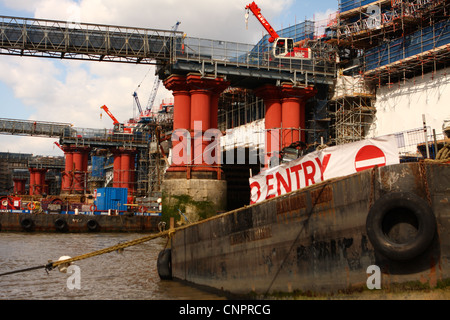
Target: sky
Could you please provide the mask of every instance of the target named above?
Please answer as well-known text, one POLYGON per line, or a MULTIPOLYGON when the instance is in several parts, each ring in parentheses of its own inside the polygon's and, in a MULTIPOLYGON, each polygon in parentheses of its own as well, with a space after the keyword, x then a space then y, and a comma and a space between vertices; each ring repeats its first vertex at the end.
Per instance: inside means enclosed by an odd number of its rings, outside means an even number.
MULTIPOLYGON (((105 104, 120 122, 124 122, 135 115, 136 109, 132 94, 136 91, 145 109, 155 78, 155 67, 146 65, 122 64, 117 63, 50 59, 43 58, 0 55, 0 118, 5 118, 70 123, 79 128, 113 128, 112 120, 99 108, 105 104)), ((253 44, 257 43, 266 32, 253 15, 250 15, 247 26, 245 20, 245 7, 252 0, 52 0, 0 0, 0 16, 11 16, 29 18, 34 18, 170 30, 179 20, 181 23, 178 30, 186 33, 188 37, 195 37, 253 44)), ((326 19, 338 9, 338 0, 317 1, 307 0, 256 0, 263 14, 276 30, 308 20, 322 21, 326 19)), ((57 139, 0 135, 0 152, 29 153, 36 155, 63 156, 62 151, 53 144, 57 139)), ((161 84, 154 104, 160 104, 162 100, 172 98, 171 92, 167 90, 161 84)))

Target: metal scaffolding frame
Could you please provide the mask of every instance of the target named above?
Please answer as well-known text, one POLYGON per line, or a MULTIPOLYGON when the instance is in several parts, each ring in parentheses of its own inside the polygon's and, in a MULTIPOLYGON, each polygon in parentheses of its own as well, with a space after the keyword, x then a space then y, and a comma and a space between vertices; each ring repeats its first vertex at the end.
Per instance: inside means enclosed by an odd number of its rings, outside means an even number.
POLYGON ((353 57, 361 64, 357 66, 368 83, 377 86, 388 85, 430 72, 434 72, 440 68, 446 67, 450 61, 450 20, 449 16, 450 8, 450 0, 397 0, 385 1, 359 1, 361 5, 357 5, 358 1, 340 1, 340 11, 332 28, 336 31, 337 43, 342 46, 358 51, 358 56, 353 57))
POLYGON ((436 71, 449 65, 450 61, 450 0, 385 0, 373 1, 351 0, 339 0, 339 10, 334 20, 330 21, 329 27, 336 33, 333 41, 341 47, 341 68, 336 82, 335 95, 330 102, 334 124, 335 144, 341 144, 355 141, 365 138, 367 131, 375 120, 376 112, 374 105, 376 88, 386 85, 390 87, 395 83, 402 83, 408 79, 429 73, 433 76, 436 71))
POLYGON ((334 144, 339 145, 359 141, 365 138, 368 130, 373 123, 375 119, 376 110, 374 106, 376 96, 373 90, 369 89, 365 84, 363 76, 353 77, 340 75, 337 80, 337 84, 335 90, 335 95, 330 102, 334 123, 333 125, 335 134, 334 139, 334 144))

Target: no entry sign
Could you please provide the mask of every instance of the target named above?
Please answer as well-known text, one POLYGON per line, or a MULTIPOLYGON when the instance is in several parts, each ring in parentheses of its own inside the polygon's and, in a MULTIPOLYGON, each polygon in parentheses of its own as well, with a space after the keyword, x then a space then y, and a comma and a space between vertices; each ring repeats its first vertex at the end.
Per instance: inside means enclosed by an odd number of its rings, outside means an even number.
POLYGON ((260 174, 249 179, 251 192, 251 204, 256 203, 316 184, 329 179, 341 177, 370 169, 376 166, 387 166, 399 163, 399 155, 396 140, 394 135, 391 135, 328 148, 308 154, 300 158, 262 172, 260 174))
POLYGON ((359 172, 370 169, 376 166, 382 167, 386 165, 386 156, 383 151, 379 148, 372 145, 368 145, 361 148, 358 152, 355 158, 355 168, 357 172, 359 172))

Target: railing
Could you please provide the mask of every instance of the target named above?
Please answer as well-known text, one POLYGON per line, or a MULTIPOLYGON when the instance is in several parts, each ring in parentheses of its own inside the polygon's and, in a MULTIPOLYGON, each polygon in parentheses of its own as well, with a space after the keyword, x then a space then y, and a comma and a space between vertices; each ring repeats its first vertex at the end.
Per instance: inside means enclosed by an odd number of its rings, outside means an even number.
POLYGON ((0 16, 0 53, 18 55, 27 55, 71 59, 75 59, 154 64, 156 60, 169 61, 172 38, 181 38, 182 32, 151 29, 69 22, 61 21, 0 16))
POLYGON ((304 60, 292 58, 275 58, 271 53, 271 45, 254 45, 196 38, 184 37, 182 32, 81 23, 75 23, 60 21, 0 16, 0 54, 46 57, 64 59, 74 59, 119 62, 157 64, 175 63, 182 60, 196 63, 198 71, 198 64, 219 64, 223 66, 263 69, 270 71, 284 71, 304 73, 313 73, 320 76, 334 76, 336 58, 320 52, 321 47, 315 46, 312 59, 304 60))
POLYGON ((262 44, 254 45, 232 42, 189 37, 182 39, 176 39, 174 55, 175 62, 180 60, 194 62, 197 64, 206 64, 236 67, 261 69, 269 71, 283 71, 303 73, 312 73, 315 75, 330 76, 335 77, 335 66, 336 60, 333 49, 324 43, 323 46, 314 41, 313 46, 311 59, 285 58, 276 57, 272 54, 273 48, 271 44, 267 45, 262 44))
POLYGON ((126 133, 116 132, 110 129, 100 129, 78 128, 74 128, 69 131, 66 131, 64 135, 60 136, 64 140, 73 140, 81 144, 86 143, 88 144, 94 142, 105 143, 130 144, 136 145, 137 144, 147 145, 150 139, 149 133, 145 132, 140 132, 126 133))
POLYGON ((430 158, 434 159, 436 156, 436 150, 440 147, 436 144, 444 139, 444 135, 440 134, 434 135, 431 127, 422 128, 413 129, 397 133, 395 135, 400 156, 404 157, 417 158, 426 158, 428 153, 430 158), (428 151, 425 149, 428 148, 428 151))
POLYGON ((49 137, 58 137, 62 136, 66 132, 70 132, 72 124, 66 123, 62 123, 48 122, 28 120, 6 119, 0 119, 0 133, 16 135, 27 135, 49 137))

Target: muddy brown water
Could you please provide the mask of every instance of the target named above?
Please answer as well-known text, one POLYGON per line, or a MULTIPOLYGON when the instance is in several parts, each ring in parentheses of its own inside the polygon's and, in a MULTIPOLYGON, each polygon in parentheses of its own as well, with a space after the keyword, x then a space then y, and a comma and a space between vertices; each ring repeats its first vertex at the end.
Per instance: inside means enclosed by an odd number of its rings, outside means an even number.
MULTIPOLYGON (((157 272, 157 256, 166 244, 166 239, 158 239, 129 248, 120 253, 114 252, 76 262, 74 264, 80 268, 72 273, 62 273, 55 269, 47 273, 44 268, 0 277, 0 300, 223 300, 223 297, 184 284, 176 281, 161 281, 157 272), (74 280, 77 272, 79 281, 74 280), (75 284, 80 284, 78 289, 75 284)), ((36 266, 44 265, 50 260, 56 261, 62 256, 68 256, 73 257, 113 246, 119 243, 141 238, 146 234, 129 233, 121 234, 114 233, 100 234, 56 234, 20 233, 0 233, 0 274, 8 272, 36 266)))

